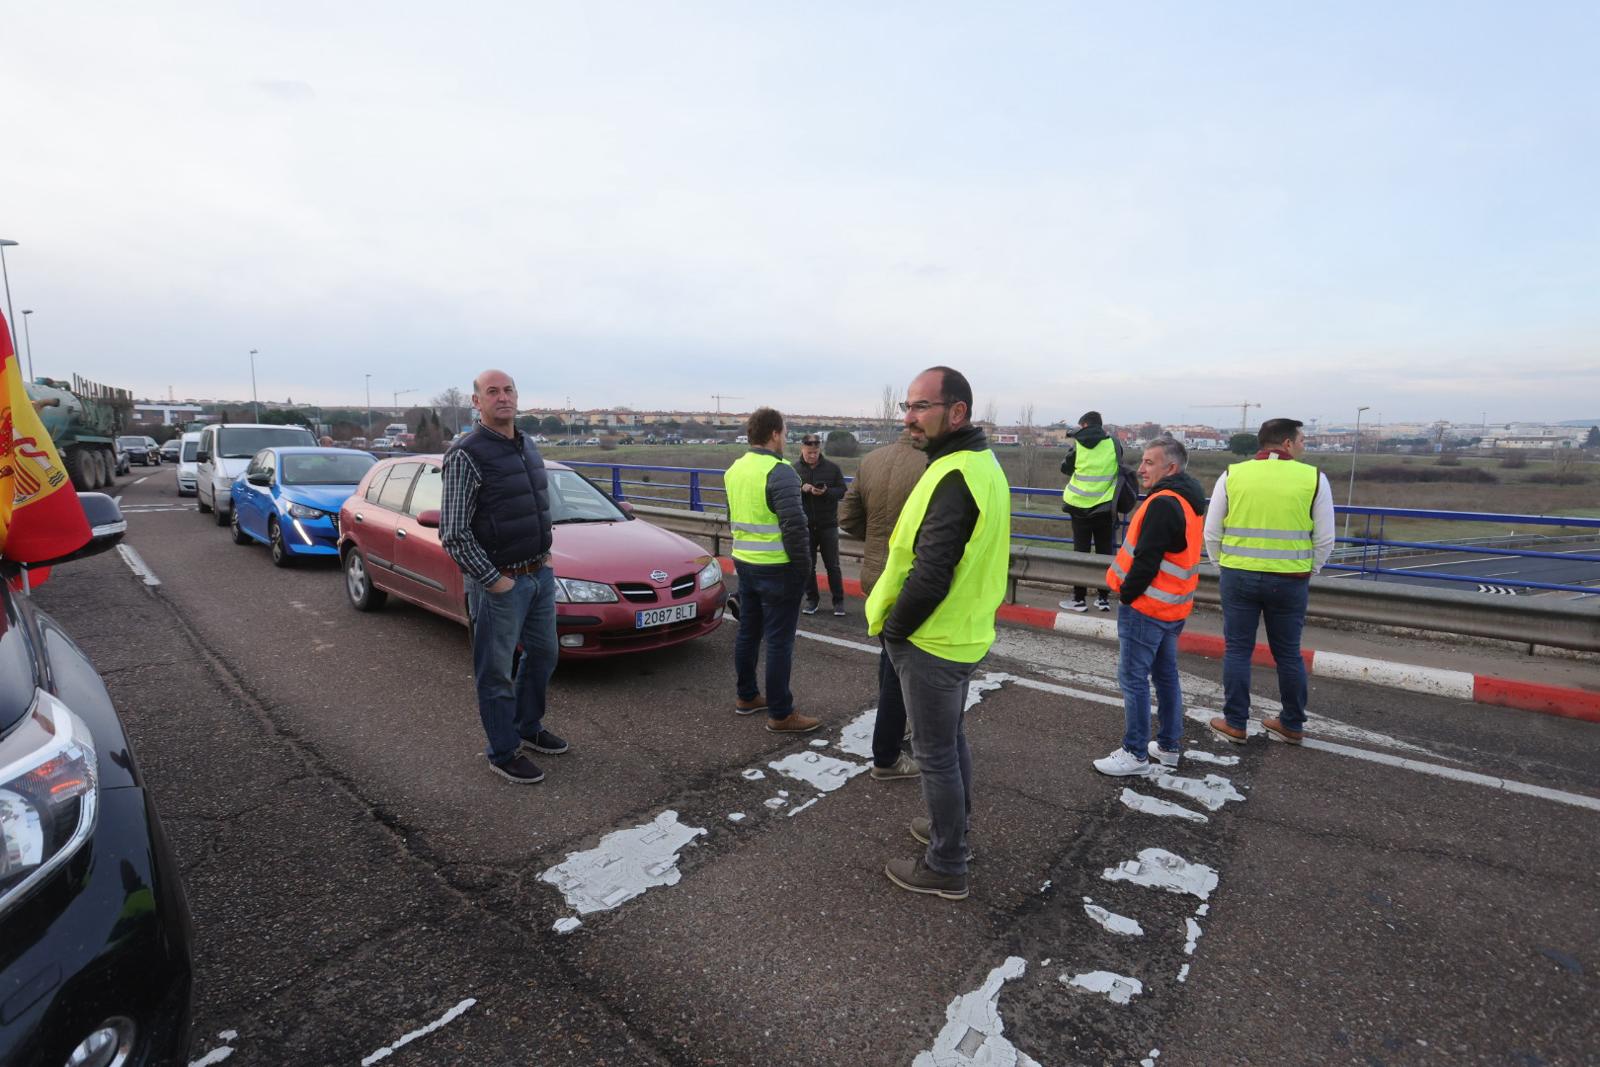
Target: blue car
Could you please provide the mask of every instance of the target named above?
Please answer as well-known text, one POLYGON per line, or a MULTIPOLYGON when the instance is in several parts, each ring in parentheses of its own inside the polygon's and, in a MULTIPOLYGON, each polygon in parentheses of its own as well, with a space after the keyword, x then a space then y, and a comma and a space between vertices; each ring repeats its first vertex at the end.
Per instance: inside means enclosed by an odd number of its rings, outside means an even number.
POLYGON ((231 485, 231 526, 234 543, 244 545, 259 541, 269 546, 274 565, 289 566, 296 558, 318 556, 338 558, 338 516, 341 507, 377 459, 368 452, 340 448, 298 446, 262 448, 231 485))

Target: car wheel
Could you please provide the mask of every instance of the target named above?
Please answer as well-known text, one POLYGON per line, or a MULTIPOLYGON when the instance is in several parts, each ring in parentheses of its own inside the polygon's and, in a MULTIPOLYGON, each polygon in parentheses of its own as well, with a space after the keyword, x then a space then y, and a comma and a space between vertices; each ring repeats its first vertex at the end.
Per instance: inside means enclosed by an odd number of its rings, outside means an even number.
POLYGON ((294 562, 293 557, 284 542, 281 525, 276 517, 269 517, 267 529, 272 562, 277 567, 288 567, 294 562))
POLYGON ((247 545, 253 540, 246 532, 241 530, 237 508, 230 511, 229 523, 233 542, 237 545, 247 545))
POLYGON ((347 592, 351 603, 357 610, 365 612, 379 610, 387 600, 387 594, 373 587, 365 559, 359 549, 352 547, 346 552, 344 564, 347 592))

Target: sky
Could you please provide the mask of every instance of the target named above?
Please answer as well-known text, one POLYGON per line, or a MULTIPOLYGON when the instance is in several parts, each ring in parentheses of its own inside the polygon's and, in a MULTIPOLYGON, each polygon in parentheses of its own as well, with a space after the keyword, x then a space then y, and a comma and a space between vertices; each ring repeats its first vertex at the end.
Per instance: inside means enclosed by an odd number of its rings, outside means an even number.
POLYGON ((35 374, 82 375, 150 397, 250 398, 251 348, 260 399, 357 406, 382 403, 423 401, 493 365, 516 377, 523 405, 871 413, 932 363, 963 370, 982 413, 1046 423, 1098 408, 1109 421, 1238 423, 1240 402, 1261 403, 1251 414, 1349 424, 1363 404, 1390 422, 1600 418, 1600 4, 1574 3, 831 3, 218 3, 6 4, 0 76, 0 221, 14 309, 27 308, 35 374))

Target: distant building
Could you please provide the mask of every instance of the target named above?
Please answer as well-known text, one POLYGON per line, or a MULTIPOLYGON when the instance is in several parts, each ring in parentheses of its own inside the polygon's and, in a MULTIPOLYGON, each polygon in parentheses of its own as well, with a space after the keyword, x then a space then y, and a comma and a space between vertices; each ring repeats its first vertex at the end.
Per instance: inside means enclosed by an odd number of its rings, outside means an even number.
POLYGON ((203 409, 200 404, 188 403, 136 403, 133 408, 132 425, 140 427, 166 425, 182 426, 189 422, 199 420, 203 409))

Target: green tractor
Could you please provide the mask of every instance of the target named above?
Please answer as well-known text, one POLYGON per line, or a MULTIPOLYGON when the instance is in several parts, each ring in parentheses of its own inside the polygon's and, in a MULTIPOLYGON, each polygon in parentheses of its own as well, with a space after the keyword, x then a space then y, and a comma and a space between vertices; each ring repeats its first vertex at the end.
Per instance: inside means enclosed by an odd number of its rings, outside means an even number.
POLYGON ((63 460, 74 488, 80 491, 94 491, 113 485, 117 466, 115 438, 131 416, 133 401, 130 391, 101 386, 75 376, 71 384, 42 377, 26 384, 26 390, 63 460))

